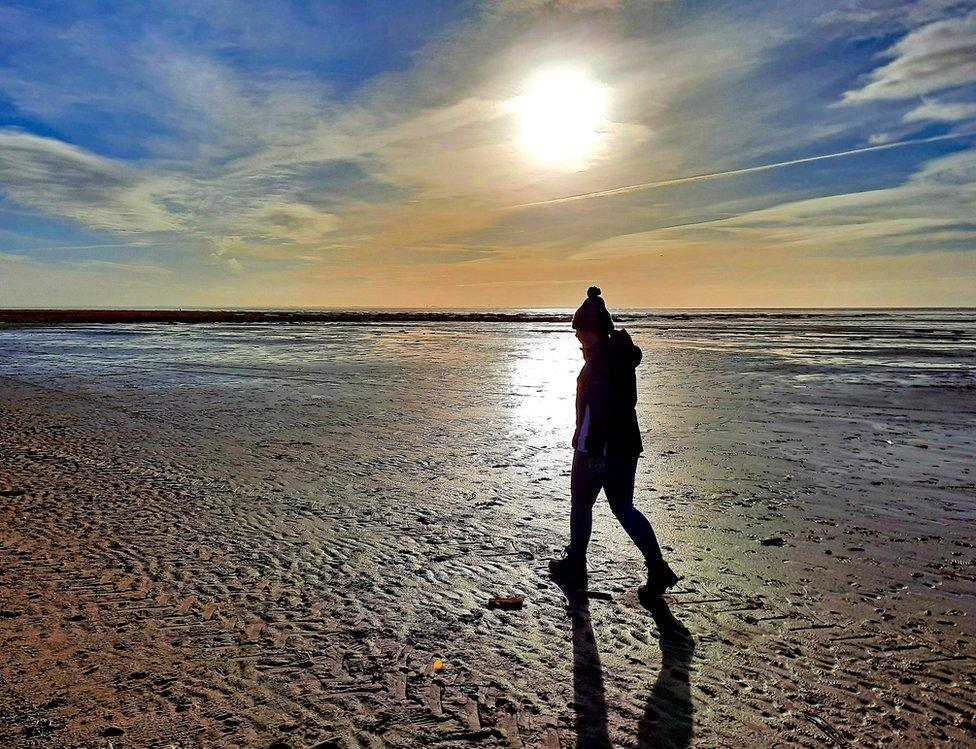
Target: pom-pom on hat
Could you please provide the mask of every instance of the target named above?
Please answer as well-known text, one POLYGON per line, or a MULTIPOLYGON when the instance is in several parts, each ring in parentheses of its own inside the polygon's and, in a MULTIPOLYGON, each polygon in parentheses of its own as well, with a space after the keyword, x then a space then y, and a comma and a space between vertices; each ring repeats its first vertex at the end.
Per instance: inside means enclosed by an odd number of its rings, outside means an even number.
POLYGON ((592 286, 587 289, 587 298, 573 316, 572 325, 573 329, 590 331, 607 336, 615 329, 611 316, 601 295, 601 289, 596 286, 592 286))

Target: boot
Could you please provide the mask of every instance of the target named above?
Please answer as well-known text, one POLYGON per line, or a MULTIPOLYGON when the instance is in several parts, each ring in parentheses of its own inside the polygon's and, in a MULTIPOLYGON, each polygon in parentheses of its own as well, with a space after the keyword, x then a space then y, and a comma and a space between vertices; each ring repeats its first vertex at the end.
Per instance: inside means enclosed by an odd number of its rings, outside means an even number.
POLYGON ((667 589, 672 587, 678 583, 679 578, 673 571, 665 561, 663 559, 651 562, 647 562, 648 574, 648 580, 646 585, 640 588, 640 594, 648 599, 659 597, 665 593, 667 589))
POLYGON ((557 582, 572 588, 585 588, 587 583, 586 559, 568 555, 563 558, 550 560, 548 566, 551 577, 557 582))

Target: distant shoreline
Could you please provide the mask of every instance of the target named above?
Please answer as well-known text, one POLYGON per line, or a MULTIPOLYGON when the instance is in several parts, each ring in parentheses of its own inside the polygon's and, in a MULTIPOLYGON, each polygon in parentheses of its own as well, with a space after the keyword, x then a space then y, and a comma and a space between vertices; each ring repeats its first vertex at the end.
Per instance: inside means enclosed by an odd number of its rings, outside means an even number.
POLYGON ((293 323, 316 322, 360 323, 373 322, 477 321, 496 322, 565 322, 571 318, 571 314, 507 312, 393 311, 290 311, 218 310, 50 310, 19 309, 15 310, 0 310, 0 325, 107 324, 154 323, 158 324, 245 323, 293 323))
MULTIPOLYGON (((284 323, 481 322, 511 323, 516 322, 569 322, 573 311, 542 310, 378 310, 178 310, 32 309, 0 309, 0 327, 15 327, 72 324, 129 324, 284 323)), ((864 316, 881 316, 900 311, 972 311, 976 314, 976 308, 938 308, 826 308, 822 309, 788 308, 669 309, 621 310, 614 313, 614 318, 620 322, 654 318, 670 319, 762 317, 805 317, 835 314, 842 311, 856 312, 864 316)))

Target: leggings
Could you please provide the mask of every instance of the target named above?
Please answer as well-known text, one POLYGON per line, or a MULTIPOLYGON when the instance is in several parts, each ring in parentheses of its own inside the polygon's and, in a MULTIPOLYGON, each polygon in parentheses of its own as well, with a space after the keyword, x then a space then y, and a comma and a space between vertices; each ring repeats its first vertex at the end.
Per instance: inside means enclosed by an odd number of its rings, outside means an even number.
POLYGON ((571 506, 569 555, 584 559, 592 531, 592 508, 602 488, 605 492, 613 513, 648 562, 656 562, 662 559, 661 550, 649 521, 633 504, 637 456, 609 457, 593 460, 585 452, 575 451, 573 460, 571 478, 571 506))

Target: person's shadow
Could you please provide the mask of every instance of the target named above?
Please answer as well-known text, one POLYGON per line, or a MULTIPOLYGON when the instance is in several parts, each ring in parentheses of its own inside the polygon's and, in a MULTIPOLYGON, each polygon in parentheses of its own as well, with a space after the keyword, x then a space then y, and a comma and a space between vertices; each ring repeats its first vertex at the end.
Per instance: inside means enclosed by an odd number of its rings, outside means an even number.
MULTIPOLYGON (((648 698, 638 726, 637 736, 639 749, 656 749, 665 747, 680 749, 689 746, 692 734, 693 706, 690 697, 689 667, 694 653, 694 641, 674 617, 663 598, 650 605, 642 602, 654 619, 661 633, 662 663, 661 670, 648 698)), ((601 661, 592 626, 586 591, 572 590, 560 585, 566 598, 573 631, 573 673, 576 744, 581 749, 612 749, 608 727, 607 705, 601 661)))
POLYGON ((589 608, 589 600, 585 591, 570 589, 557 582, 566 597, 568 613, 572 623, 574 707, 576 713, 575 728, 577 736, 577 746, 581 749, 612 749, 608 731, 607 708, 601 661, 592 626, 589 608))
POLYGON ((660 599, 654 602, 641 602, 654 619, 661 633, 662 665, 656 681, 646 702, 643 715, 639 722, 637 736, 639 749, 683 749, 690 745, 693 732, 693 705, 690 694, 690 666, 695 652, 695 641, 688 632, 675 618, 664 600, 660 599))

